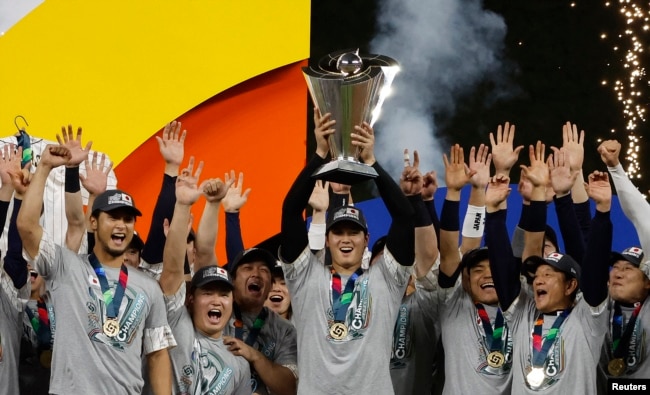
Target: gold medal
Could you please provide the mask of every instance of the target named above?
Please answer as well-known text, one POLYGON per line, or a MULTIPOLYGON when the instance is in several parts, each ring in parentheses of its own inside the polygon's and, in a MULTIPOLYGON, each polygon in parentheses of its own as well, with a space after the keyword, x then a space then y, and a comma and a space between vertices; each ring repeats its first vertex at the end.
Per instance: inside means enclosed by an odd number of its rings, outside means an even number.
POLYGON ((499 351, 493 351, 488 354, 487 358, 487 362, 490 367, 495 368, 500 368, 505 362, 505 356, 499 351))
POLYGON ((103 326, 103 330, 104 334, 110 337, 114 337, 118 334, 119 330, 119 324, 116 318, 109 318, 107 319, 106 319, 103 326))
POLYGON ((333 339, 337 340, 341 340, 347 337, 348 331, 347 327, 344 323, 340 322, 335 322, 330 326, 329 330, 329 334, 333 339))
POLYGON ((542 368, 534 368, 527 374, 526 379, 531 388, 536 389, 543 383, 545 376, 544 372, 542 368))
POLYGON ((51 350, 45 350, 40 353, 40 357, 39 358, 41 366, 48 369, 51 368, 52 352, 51 350))
POLYGON ((613 376, 620 376, 624 373, 626 369, 626 365, 623 359, 624 358, 616 358, 611 360, 610 360, 608 364, 608 372, 613 376))

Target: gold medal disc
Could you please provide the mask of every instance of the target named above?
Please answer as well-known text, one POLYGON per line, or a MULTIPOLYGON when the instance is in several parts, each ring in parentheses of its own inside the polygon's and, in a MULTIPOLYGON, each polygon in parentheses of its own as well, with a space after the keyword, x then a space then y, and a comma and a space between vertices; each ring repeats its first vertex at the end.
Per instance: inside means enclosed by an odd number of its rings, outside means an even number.
POLYGON ((347 337, 348 331, 347 327, 344 323, 340 322, 336 322, 331 325, 329 329, 329 333, 332 338, 336 340, 341 340, 347 337))
POLYGON ((47 369, 51 368, 52 352, 51 350, 45 350, 40 353, 40 355, 39 360, 42 367, 47 368, 47 369))
POLYGON ((119 324, 116 318, 109 318, 104 322, 103 329, 104 334, 110 337, 113 337, 117 335, 119 331, 119 324))
POLYGON ((499 351, 493 351, 488 354, 487 358, 487 362, 490 367, 495 368, 499 368, 504 365, 505 361, 505 356, 499 351))
POLYGON ((623 358, 616 358, 609 361, 608 366, 608 372, 613 376, 620 376, 625 372, 626 366, 624 361, 623 358))

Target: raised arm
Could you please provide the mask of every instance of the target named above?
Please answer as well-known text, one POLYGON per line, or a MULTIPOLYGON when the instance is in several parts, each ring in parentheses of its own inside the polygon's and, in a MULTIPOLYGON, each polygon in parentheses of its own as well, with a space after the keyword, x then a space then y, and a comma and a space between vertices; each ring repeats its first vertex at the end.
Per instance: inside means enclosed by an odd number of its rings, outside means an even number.
POLYGON ((65 240, 66 248, 74 252, 78 252, 86 229, 86 225, 80 188, 80 181, 79 166, 82 162, 87 161, 92 143, 91 141, 86 144, 84 149, 82 145, 82 127, 77 128, 76 138, 74 137, 72 125, 68 125, 67 130, 63 125, 61 128, 61 137, 58 133, 56 137, 59 145, 66 147, 70 151, 71 157, 65 168, 65 185, 64 187, 65 213, 68 225, 66 232, 65 240))
POLYGON ((67 164, 71 156, 70 152, 66 147, 49 145, 43 150, 39 164, 32 178, 30 185, 25 194, 23 202, 17 218, 17 225, 19 233, 23 243, 23 248, 30 258, 35 258, 39 251, 39 245, 43 234, 43 230, 39 222, 45 186, 47 178, 51 170, 56 167, 67 164))
POLYGON ((206 203, 197 229, 195 242, 196 254, 195 271, 199 271, 202 267, 210 265, 217 265, 217 259, 215 251, 216 245, 220 206, 221 202, 234 181, 234 170, 225 184, 220 178, 210 179, 201 184, 201 190, 206 199, 206 203))
POLYGON ((538 140, 535 146, 529 146, 529 154, 530 166, 521 165, 523 175, 531 182, 532 186, 530 208, 528 222, 529 229, 525 229, 525 241, 524 250, 522 254, 522 261, 526 261, 529 256, 534 255, 538 256, 542 254, 546 224, 546 189, 549 184, 549 167, 545 160, 545 144, 538 140))
POLYGON ((226 250, 228 262, 233 262, 235 258, 240 252, 244 250, 244 246, 239 217, 240 210, 247 202, 251 189, 250 187, 243 191, 244 174, 240 171, 238 179, 235 183, 235 173, 232 169, 230 174, 225 173, 225 183, 231 186, 227 190, 225 196, 222 200, 222 204, 226 215, 226 250))
POLYGON ((426 206, 428 212, 433 224, 436 235, 438 246, 440 243, 440 220, 435 208, 434 199, 435 194, 438 188, 438 184, 437 175, 436 171, 429 171, 423 175, 423 180, 424 180, 422 192, 422 198, 426 206))
POLYGON ((164 247, 163 258, 163 268, 159 283, 164 295, 174 295, 178 290, 184 281, 184 266, 186 250, 186 241, 188 233, 188 229, 187 225, 190 219, 190 210, 192 205, 197 201, 201 194, 201 191, 198 186, 198 181, 203 165, 201 161, 194 173, 194 158, 191 157, 187 168, 183 170, 177 179, 176 184, 175 202, 173 218, 169 226, 169 230, 164 247))
MULTIPOLYGON (((98 154, 96 150, 91 157, 90 164, 87 157, 85 161, 85 175, 80 174, 79 177, 84 188, 88 191, 89 195, 84 219, 86 229, 91 229, 90 223, 90 219, 92 212, 92 208, 95 198, 102 193, 106 191, 107 187, 108 177, 113 165, 110 160, 106 164, 106 156, 102 153, 98 162, 98 154)), ((88 252, 92 251, 94 244, 94 232, 87 232, 88 242, 88 252)))
POLYGON ((490 166, 492 157, 489 153, 489 149, 486 145, 482 144, 478 147, 478 151, 475 147, 471 148, 469 157, 470 181, 471 188, 467 211, 464 220, 461 234, 462 236, 460 250, 463 254, 473 249, 480 247, 484 232, 485 210, 485 191, 490 178, 490 166))
POLYGON ((319 251, 325 247, 326 221, 326 213, 330 203, 329 192, 329 187, 330 183, 326 181, 317 180, 311 195, 308 201, 309 206, 312 208, 312 218, 309 227, 308 234, 310 250, 314 251, 319 251))
MULTIPOLYGON (((10 221, 7 239, 7 253, 4 258, 4 262, 3 269, 11 279, 16 289, 20 289, 26 284, 28 276, 26 263, 22 257, 22 245, 16 229, 16 216, 22 200, 22 196, 17 193, 10 221)), ((3 155, 0 159, 0 180, 3 184, 0 188, 0 234, 3 232, 6 220, 10 201, 14 192, 14 188, 12 180, 12 172, 22 172, 21 167, 22 147, 16 154, 14 145, 6 144, 3 150, 3 155)), ((22 182, 17 185, 24 192, 25 188, 22 182)), ((29 176, 29 171, 25 169, 24 178, 29 176)), ((19 177, 15 177, 16 180, 23 180, 19 177)))

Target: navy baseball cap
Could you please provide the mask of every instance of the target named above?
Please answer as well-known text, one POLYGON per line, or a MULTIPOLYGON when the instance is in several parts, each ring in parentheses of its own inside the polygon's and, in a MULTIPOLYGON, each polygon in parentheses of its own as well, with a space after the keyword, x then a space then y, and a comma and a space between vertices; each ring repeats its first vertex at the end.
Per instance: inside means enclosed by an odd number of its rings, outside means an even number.
POLYGON ((142 216, 141 212, 136 207, 133 199, 130 195, 123 191, 115 189, 116 190, 107 190, 95 198, 91 211, 93 214, 99 211, 108 212, 120 208, 128 208, 133 212, 135 216, 142 216))
POLYGON ((222 283, 228 286, 232 289, 234 287, 231 280, 227 270, 218 266, 214 265, 210 265, 202 268, 197 271, 192 278, 191 283, 191 289, 202 288, 209 284, 214 283, 222 283))
POLYGON ((617 261, 622 260, 626 261, 638 268, 640 267, 644 259, 644 252, 641 248, 637 247, 630 247, 620 252, 611 252, 610 266, 614 265, 617 261))
POLYGON ((557 252, 550 253, 545 259, 539 256, 529 256, 523 264, 526 269, 534 278, 534 274, 539 266, 544 264, 549 265, 575 279, 580 282, 581 269, 579 264, 571 257, 557 252))
POLYGON ((475 266, 481 262, 489 259, 487 247, 483 247, 479 248, 476 248, 469 251, 464 254, 461 260, 460 266, 464 269, 468 270, 475 266))
POLYGON ((364 216, 362 211, 360 209, 353 206, 342 206, 333 210, 327 221, 326 228, 326 232, 329 232, 332 226, 342 222, 350 222, 355 224, 362 228, 365 233, 369 232, 368 231, 367 223, 364 216))
POLYGON ((260 248, 250 248, 240 252, 229 266, 229 270, 230 274, 234 276, 238 267, 239 266, 246 263, 257 262, 259 261, 265 263, 271 272, 272 273, 276 266, 276 260, 274 256, 268 251, 264 249, 260 248))

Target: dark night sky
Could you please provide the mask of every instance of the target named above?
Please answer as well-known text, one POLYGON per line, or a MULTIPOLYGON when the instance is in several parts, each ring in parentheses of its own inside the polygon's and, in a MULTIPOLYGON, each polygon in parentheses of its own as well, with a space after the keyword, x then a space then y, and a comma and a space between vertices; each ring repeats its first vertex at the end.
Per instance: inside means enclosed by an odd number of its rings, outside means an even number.
MULTIPOLYGON (((626 77, 622 59, 624 52, 612 50, 617 35, 625 30, 625 21, 619 11, 617 0, 609 7, 604 6, 605 1, 528 0, 524 1, 484 0, 484 7, 501 15, 507 24, 504 58, 513 65, 509 77, 518 93, 495 103, 486 104, 492 92, 490 83, 479 84, 472 92, 458 99, 455 114, 431 114, 439 126, 439 138, 445 139, 444 148, 451 143, 462 142, 465 147, 489 142, 488 133, 507 120, 517 125, 516 144, 532 144, 539 138, 549 145, 561 146, 561 125, 570 120, 587 133, 585 144, 585 173, 605 168, 595 150, 598 138, 617 138, 626 148, 627 138, 621 103, 616 99, 611 81, 626 77), (607 39, 601 39, 601 33, 607 33, 607 39), (602 80, 608 80, 608 85, 601 85, 602 80)), ((311 55, 313 61, 334 50, 359 47, 362 52, 369 52, 369 43, 375 34, 377 5, 373 0, 330 0, 312 2, 312 22, 311 55)), ((649 164, 645 154, 648 150, 642 138, 640 167, 642 174, 649 164)), ((645 81, 638 103, 647 106, 649 90, 645 81)), ((650 189, 649 176, 633 181, 644 191, 650 189)), ((642 136, 649 125, 641 121, 635 130, 636 136, 642 136)), ((626 42, 624 37, 619 43, 622 49, 626 42)), ((527 158, 522 152, 520 163, 527 158)))

